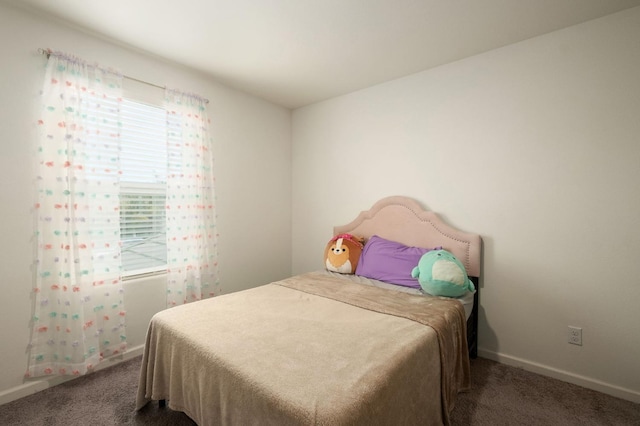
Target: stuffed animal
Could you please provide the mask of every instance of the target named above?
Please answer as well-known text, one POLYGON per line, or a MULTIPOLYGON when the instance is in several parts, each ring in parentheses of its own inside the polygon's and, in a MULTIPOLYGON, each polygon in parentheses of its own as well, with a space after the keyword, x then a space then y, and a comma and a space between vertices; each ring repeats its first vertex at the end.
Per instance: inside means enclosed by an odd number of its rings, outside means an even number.
POLYGON ((340 234, 333 237, 328 243, 325 249, 324 256, 326 269, 330 271, 348 274, 354 274, 363 248, 363 238, 357 237, 350 234, 340 234))
POLYGON ((418 265, 411 272, 412 277, 417 278, 422 289, 429 294, 436 296, 459 297, 463 295, 468 291, 475 291, 475 287, 468 277, 465 269, 461 262, 452 254, 445 250, 434 250, 426 253, 420 258, 418 265))

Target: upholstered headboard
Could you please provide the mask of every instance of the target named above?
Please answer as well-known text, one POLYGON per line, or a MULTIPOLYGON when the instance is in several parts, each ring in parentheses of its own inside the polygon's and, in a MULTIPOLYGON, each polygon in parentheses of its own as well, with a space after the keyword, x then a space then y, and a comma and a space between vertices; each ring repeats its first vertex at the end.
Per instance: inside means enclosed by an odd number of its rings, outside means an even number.
POLYGON ((482 242, 480 235, 460 231, 444 223, 434 212, 426 210, 413 199, 402 196, 390 196, 382 199, 375 203, 370 210, 363 211, 351 222, 345 225, 334 227, 334 235, 348 233, 368 238, 375 235, 407 245, 428 248, 440 246, 455 255, 464 265, 469 276, 480 277, 482 242))

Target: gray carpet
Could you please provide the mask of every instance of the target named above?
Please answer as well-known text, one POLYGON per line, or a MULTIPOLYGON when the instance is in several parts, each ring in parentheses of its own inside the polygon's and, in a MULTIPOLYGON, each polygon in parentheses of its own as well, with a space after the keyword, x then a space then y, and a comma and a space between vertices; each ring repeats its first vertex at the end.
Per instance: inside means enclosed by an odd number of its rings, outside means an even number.
POLYGON ((640 426, 640 405, 571 384, 484 359, 478 358, 471 361, 472 382, 473 392, 460 394, 451 418, 455 425, 498 426, 503 425, 583 425, 640 426))
MULTIPOLYGON (((479 358, 472 361, 473 392, 460 394, 452 417, 453 425, 489 425, 493 426, 506 425, 640 425, 640 405, 491 361, 479 358)), ((161 410, 156 403, 148 404, 141 412, 135 413, 134 407, 141 356, 128 361, 7 404, 0 406, 0 425, 56 425, 167 425, 178 426, 195 424, 185 415, 165 408, 161 410)))

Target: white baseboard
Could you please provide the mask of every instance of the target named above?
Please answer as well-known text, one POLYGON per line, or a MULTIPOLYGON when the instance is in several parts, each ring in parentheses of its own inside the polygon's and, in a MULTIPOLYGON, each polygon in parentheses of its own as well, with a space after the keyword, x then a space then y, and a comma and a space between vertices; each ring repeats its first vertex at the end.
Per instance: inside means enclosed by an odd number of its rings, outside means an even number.
POLYGON ((487 350, 482 348, 478 348, 478 356, 484 358, 492 360, 503 364, 521 368, 525 370, 566 382, 574 384, 593 390, 636 403, 640 403, 640 392, 624 388, 591 378, 579 375, 540 364, 524 359, 500 353, 487 350))
MULTIPOLYGON (((0 405, 2 405, 21 398, 60 384, 78 378, 70 376, 58 376, 43 380, 30 380, 21 385, 9 389, 4 391, 0 392, 0 405)), ((144 345, 140 345, 129 349, 123 354, 106 359, 96 366, 94 372, 113 366, 143 354, 144 345)))

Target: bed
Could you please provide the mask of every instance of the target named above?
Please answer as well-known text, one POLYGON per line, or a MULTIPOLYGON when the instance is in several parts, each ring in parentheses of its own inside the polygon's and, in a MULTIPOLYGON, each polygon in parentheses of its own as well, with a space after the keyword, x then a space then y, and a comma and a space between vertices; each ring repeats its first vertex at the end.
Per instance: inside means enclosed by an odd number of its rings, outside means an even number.
MULTIPOLYGON (((185 413, 199 425, 304 425, 447 424, 458 393, 470 387, 469 356, 476 357, 478 292, 468 295, 465 302, 457 299, 429 296, 367 277, 334 273, 323 270, 302 274, 247 290, 168 309, 155 315, 149 325, 143 357, 136 406, 138 411, 153 399, 185 413)), ((440 246, 454 254, 462 263, 477 290, 480 275, 482 242, 480 236, 453 228, 411 198, 395 196, 382 199, 346 225, 334 227, 334 235, 347 233, 369 238, 377 236, 409 246, 430 248, 440 246)))

